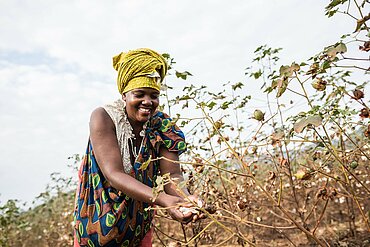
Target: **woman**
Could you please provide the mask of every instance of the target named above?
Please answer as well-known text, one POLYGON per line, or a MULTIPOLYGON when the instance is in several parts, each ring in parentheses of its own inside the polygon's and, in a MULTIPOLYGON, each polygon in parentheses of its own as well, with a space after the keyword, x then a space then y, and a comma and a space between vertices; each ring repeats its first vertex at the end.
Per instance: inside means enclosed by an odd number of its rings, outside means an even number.
POLYGON ((149 207, 155 205, 166 208, 173 219, 183 222, 188 222, 193 216, 191 212, 184 214, 179 210, 180 203, 184 203, 183 195, 192 200, 197 200, 185 189, 181 194, 172 183, 165 185, 165 190, 155 197, 152 188, 155 184, 157 175, 169 173, 171 178, 180 183, 183 179, 179 164, 168 160, 177 161, 180 154, 185 151, 186 146, 183 134, 167 115, 156 110, 159 104, 160 84, 163 80, 167 71, 167 62, 161 55, 150 49, 139 49, 126 53, 122 53, 113 58, 113 66, 118 72, 117 85, 122 98, 112 104, 101 107, 93 111, 90 121, 90 137, 86 153, 79 172, 80 183, 76 195, 76 206, 74 214, 75 226, 75 246, 151 246, 151 223, 153 216, 153 212, 149 207), (166 159, 156 159, 164 156, 166 159), (149 241, 149 245, 143 244, 149 241))

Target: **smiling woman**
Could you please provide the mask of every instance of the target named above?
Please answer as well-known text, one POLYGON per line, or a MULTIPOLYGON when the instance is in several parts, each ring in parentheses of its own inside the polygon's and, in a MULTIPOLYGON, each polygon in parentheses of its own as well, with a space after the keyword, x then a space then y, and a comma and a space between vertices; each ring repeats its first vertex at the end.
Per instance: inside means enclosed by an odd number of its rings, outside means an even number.
POLYGON ((157 90, 150 88, 138 88, 140 89, 135 89, 126 93, 123 97, 124 102, 126 102, 126 109, 127 115, 131 124, 138 124, 138 130, 142 125, 144 123, 152 116, 159 104, 159 93, 157 90))
POLYGON ((122 98, 111 104, 98 108, 92 113, 90 121, 90 137, 87 149, 79 173, 80 182, 76 193, 75 222, 75 246, 151 246, 152 233, 151 228, 151 222, 154 215, 149 207, 155 204, 167 209, 172 218, 181 222, 187 222, 197 216, 190 212, 183 214, 178 207, 190 205, 189 200, 198 202, 198 198, 189 194, 186 188, 180 193, 172 182, 166 185, 164 191, 157 196, 153 194, 152 189, 158 175, 168 174, 178 183, 184 180, 180 168, 176 162, 180 154, 185 151, 186 147, 183 133, 177 126, 172 124, 171 118, 158 110, 160 85, 167 71, 167 63, 161 55, 149 49, 139 49, 126 53, 122 53, 113 58, 113 64, 118 73, 117 85, 122 98), (160 157, 167 159, 155 160, 160 157))

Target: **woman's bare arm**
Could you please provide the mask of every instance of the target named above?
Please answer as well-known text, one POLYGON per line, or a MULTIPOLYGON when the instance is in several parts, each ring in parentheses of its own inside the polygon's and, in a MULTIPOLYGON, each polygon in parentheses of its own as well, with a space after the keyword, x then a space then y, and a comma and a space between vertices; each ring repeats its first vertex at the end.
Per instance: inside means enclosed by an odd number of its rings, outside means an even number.
MULTIPOLYGON (((199 202, 200 200, 202 205, 203 203, 197 195, 191 195, 186 187, 180 188, 179 189, 178 184, 184 180, 180 165, 176 161, 180 160, 179 159, 178 153, 169 151, 164 147, 160 147, 160 156, 166 157, 166 159, 160 159, 160 166, 161 174, 169 173, 171 178, 174 179, 174 183, 170 183, 165 186, 165 192, 171 195, 183 197, 186 197, 187 201, 191 201, 195 204, 199 206, 199 202)), ((190 219, 194 222, 205 217, 203 213, 197 213, 187 218, 187 223, 190 219)), ((190 207, 194 204, 190 203, 186 205, 190 207)), ((190 213, 186 214, 189 215, 190 213)))
POLYGON ((165 185, 165 192, 168 194, 182 197, 191 195, 190 194, 186 187, 182 188, 181 187, 182 192, 183 193, 179 192, 176 185, 183 181, 184 181, 183 175, 181 169, 180 164, 176 163, 179 159, 179 156, 177 152, 173 152, 169 151, 166 147, 161 146, 159 152, 160 156, 162 156, 166 158, 167 159, 164 159, 160 160, 160 168, 161 174, 164 174, 169 173, 171 178, 176 184, 171 183, 165 185))
MULTIPOLYGON (((144 184, 127 174, 123 170, 123 165, 113 122, 107 113, 103 108, 98 108, 91 114, 90 125, 90 138, 93 148, 95 157, 104 176, 113 187, 121 191, 130 197, 136 200, 142 201, 147 203, 151 203, 154 196, 150 187, 144 184)), ((156 199, 154 203, 163 207, 173 207, 184 201, 177 196, 169 195, 165 193, 161 193, 156 199)), ((171 216, 176 219, 182 221, 185 216, 177 210, 172 210, 175 212, 170 212, 171 216)))

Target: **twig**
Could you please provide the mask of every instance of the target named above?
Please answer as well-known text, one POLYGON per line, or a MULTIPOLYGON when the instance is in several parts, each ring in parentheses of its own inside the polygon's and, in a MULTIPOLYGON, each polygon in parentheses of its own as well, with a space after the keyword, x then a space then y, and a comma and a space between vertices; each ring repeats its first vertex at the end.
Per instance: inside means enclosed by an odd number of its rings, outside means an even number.
POLYGON ((236 235, 237 234, 233 234, 231 235, 227 238, 227 239, 223 241, 218 244, 215 245, 215 247, 220 246, 225 246, 224 243, 225 243, 230 240, 230 239, 236 235))
POLYGON ((197 235, 193 237, 187 242, 186 241, 186 245, 189 245, 190 244, 196 239, 208 228, 213 224, 216 222, 212 221, 207 225, 207 226, 200 231, 197 235))
MULTIPOLYGON (((158 231, 162 234, 169 238, 169 239, 173 239, 172 240, 180 242, 185 244, 187 243, 182 240, 177 239, 167 234, 154 225, 156 231, 158 231)), ((163 243, 165 245, 162 240, 161 243, 163 243)), ((158 233, 157 236, 158 238, 158 233)))
POLYGON ((318 220, 316 224, 314 230, 313 228, 312 234, 315 234, 315 232, 317 229, 323 217, 327 207, 329 200, 330 199, 326 199, 326 201, 324 207, 318 220))
POLYGON ((181 223, 181 227, 183 232, 184 237, 184 241, 187 242, 187 237, 184 225, 185 224, 181 223))
POLYGON ((275 229, 276 231, 281 234, 284 235, 285 238, 295 247, 297 247, 297 245, 295 245, 293 241, 289 238, 287 234, 286 234, 282 231, 276 228, 275 229))

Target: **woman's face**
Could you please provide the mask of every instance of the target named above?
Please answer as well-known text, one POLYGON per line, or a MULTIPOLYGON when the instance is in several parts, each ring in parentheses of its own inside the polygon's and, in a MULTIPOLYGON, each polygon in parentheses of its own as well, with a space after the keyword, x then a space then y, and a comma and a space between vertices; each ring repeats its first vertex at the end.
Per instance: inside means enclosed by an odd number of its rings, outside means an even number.
POLYGON ((131 124, 135 125, 136 124, 142 124, 149 120, 149 119, 155 112, 159 104, 159 93, 157 90, 150 88, 137 88, 139 89, 134 89, 128 92, 123 95, 123 100, 126 101, 126 109, 127 115, 131 124))

